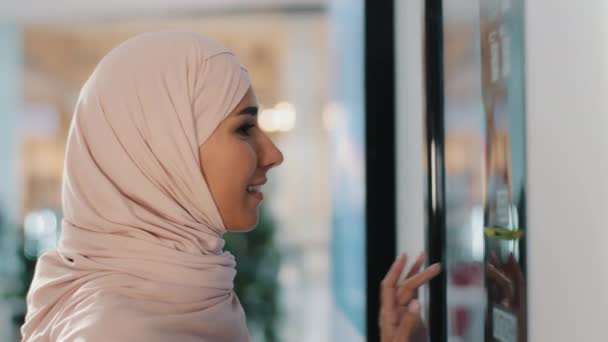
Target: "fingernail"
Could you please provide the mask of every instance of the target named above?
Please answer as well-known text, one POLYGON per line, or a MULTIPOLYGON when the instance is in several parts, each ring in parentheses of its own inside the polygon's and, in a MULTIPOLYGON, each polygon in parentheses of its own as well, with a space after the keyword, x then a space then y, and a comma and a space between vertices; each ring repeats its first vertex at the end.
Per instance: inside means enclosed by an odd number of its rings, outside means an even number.
POLYGON ((440 263, 436 263, 432 265, 428 268, 435 270, 439 270, 441 269, 441 265, 440 263))
POLYGON ((418 301, 418 300, 413 299, 408 305, 407 308, 410 313, 418 313, 420 309, 420 305, 418 301))

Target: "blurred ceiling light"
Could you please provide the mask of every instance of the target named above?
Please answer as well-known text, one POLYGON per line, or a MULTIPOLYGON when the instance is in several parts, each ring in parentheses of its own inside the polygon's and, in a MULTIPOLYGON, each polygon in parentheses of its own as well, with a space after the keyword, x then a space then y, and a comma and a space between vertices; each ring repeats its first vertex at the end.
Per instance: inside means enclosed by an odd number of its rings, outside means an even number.
POLYGON ((24 247, 24 251, 27 256, 31 258, 36 258, 48 250, 55 248, 58 238, 58 226, 57 217, 53 211, 49 210, 30 212, 25 218, 24 223, 24 230, 25 236, 24 247))
POLYGON ((259 116, 259 124, 262 129, 263 130, 270 133, 279 132, 287 132, 291 130, 295 127, 296 119, 295 105, 285 102, 280 102, 272 108, 262 110, 259 116))

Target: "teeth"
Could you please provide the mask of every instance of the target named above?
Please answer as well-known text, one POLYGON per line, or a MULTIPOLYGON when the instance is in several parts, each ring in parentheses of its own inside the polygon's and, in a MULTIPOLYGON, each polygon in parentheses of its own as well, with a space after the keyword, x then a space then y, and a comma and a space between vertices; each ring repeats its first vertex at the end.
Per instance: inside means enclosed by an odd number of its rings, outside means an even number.
POLYGON ((250 192, 260 192, 261 190, 262 185, 261 187, 261 185, 257 186, 253 186, 251 185, 249 186, 248 186, 247 190, 250 192))

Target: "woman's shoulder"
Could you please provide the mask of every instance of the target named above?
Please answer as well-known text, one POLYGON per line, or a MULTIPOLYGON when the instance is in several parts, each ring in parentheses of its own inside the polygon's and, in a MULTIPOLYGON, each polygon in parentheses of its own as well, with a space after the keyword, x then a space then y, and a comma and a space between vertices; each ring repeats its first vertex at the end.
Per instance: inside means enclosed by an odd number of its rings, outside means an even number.
POLYGON ((138 327, 137 312, 128 297, 106 290, 101 290, 94 293, 88 293, 84 291, 75 294, 72 304, 63 308, 69 313, 56 322, 54 329, 55 340, 68 341, 97 342, 106 341, 134 341, 139 340, 137 335, 144 327, 138 327))

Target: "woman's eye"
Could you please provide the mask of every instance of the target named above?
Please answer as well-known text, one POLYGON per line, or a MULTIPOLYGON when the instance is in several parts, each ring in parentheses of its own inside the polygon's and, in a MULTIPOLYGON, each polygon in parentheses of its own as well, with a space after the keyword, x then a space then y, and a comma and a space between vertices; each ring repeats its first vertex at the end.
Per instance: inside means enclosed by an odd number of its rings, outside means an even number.
POLYGON ((256 125, 250 124, 246 124, 239 127, 240 128, 236 131, 240 134, 244 136, 250 136, 250 130, 256 125))

